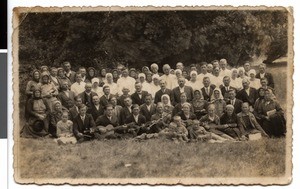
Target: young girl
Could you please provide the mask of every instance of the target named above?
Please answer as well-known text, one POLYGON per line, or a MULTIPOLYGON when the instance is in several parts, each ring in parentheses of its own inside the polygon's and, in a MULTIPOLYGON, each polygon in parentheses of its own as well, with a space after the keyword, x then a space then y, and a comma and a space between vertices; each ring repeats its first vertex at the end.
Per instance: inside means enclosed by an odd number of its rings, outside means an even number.
POLYGON ((57 124, 57 136, 58 138, 54 140, 60 145, 61 144, 68 144, 68 143, 72 144, 76 144, 77 142, 77 141, 73 134, 73 122, 69 120, 68 119, 69 116, 67 111, 64 111, 62 115, 62 120, 60 120, 57 124))

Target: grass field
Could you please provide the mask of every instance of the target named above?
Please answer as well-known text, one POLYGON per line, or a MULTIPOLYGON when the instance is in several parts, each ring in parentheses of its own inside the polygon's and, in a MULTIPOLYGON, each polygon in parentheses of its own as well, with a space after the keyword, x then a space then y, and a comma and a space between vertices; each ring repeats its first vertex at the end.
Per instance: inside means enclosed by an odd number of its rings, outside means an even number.
POLYGON ((19 157, 20 175, 21 178, 32 178, 36 179, 51 178, 127 178, 172 177, 251 177, 266 176, 271 177, 284 175, 285 171, 285 139, 265 139, 258 141, 253 141, 233 143, 223 143, 219 144, 213 143, 175 143, 171 141, 165 141, 161 139, 155 139, 141 142, 113 140, 109 141, 95 141, 83 143, 75 145, 63 145, 59 146, 50 139, 35 140, 22 138, 20 141, 20 150, 23 155, 19 157))
MULTIPOLYGON (((17 150, 19 156, 15 159, 19 168, 19 178, 41 179, 46 178, 140 178, 161 177, 165 178, 174 177, 199 177, 203 178, 212 177, 275 177, 282 176, 285 172, 285 157, 286 152, 285 139, 265 139, 258 141, 248 141, 246 142, 213 144, 209 143, 175 143, 171 141, 165 141, 161 139, 155 139, 141 142, 113 140, 109 141, 95 141, 73 145, 63 145, 59 146, 51 139, 41 139, 39 140, 20 138, 17 150)), ((269 66, 269 71, 274 75, 276 95, 279 102, 284 110, 286 110, 286 69, 285 65, 279 64, 269 66)))

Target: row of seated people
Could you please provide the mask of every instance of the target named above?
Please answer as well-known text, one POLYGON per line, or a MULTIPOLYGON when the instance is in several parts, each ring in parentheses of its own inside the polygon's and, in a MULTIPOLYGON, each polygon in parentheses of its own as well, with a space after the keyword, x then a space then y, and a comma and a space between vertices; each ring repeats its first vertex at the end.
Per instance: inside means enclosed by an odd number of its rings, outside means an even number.
MULTIPOLYGON (((277 137, 284 136, 285 132, 285 121, 282 109, 277 102, 271 89, 260 88, 257 93, 258 97, 252 105, 245 99, 236 99, 236 89, 229 89, 227 103, 224 99, 220 89, 215 88, 209 101, 205 100, 200 90, 194 90, 192 101, 188 101, 186 92, 180 92, 180 102, 173 106, 169 95, 164 93, 161 97, 161 101, 155 104, 151 94, 146 94, 144 103, 140 105, 138 104, 132 104, 132 99, 130 96, 123 98, 124 106, 118 105, 118 99, 114 96, 107 100, 107 104, 101 106, 99 96, 96 94, 91 96, 90 101, 85 101, 86 96, 79 95, 75 97, 75 105, 69 108, 62 105, 62 101, 57 100, 49 102, 47 98, 43 97, 41 88, 38 88, 33 91, 32 97, 28 100, 26 107, 26 123, 22 130, 22 136, 27 137, 37 137, 46 136, 50 133, 54 137, 66 136, 61 134, 62 130, 73 130, 67 136, 75 136, 77 141, 83 141, 95 138, 115 138, 124 136, 129 137, 133 137, 144 136, 153 133, 159 133, 163 130, 169 128, 171 122, 175 116, 179 116, 181 120, 185 121, 192 120, 200 120, 199 124, 204 127, 206 132, 212 133, 224 139, 236 139, 240 140, 253 132, 242 131, 248 128, 255 129, 254 133, 258 131, 265 136, 273 136, 277 137), (67 124, 61 128, 64 116, 67 117, 67 124), (234 126, 227 128, 226 124, 231 124, 231 121, 234 126), (224 129, 233 131, 224 133, 224 129), (238 121, 239 114, 241 118, 240 124, 238 121), (228 120, 221 123, 222 119, 228 120)), ((188 122, 184 124, 188 132, 188 139, 196 139, 194 131, 188 122)), ((247 85, 249 90, 249 81, 245 78, 243 84, 246 95, 247 85)), ((85 94, 91 94, 91 88, 86 86, 85 94)), ((135 89, 137 90, 141 87, 138 82, 135 89)), ((179 85, 182 80, 178 79, 179 85)), ((109 92, 109 87, 106 88, 109 92)))

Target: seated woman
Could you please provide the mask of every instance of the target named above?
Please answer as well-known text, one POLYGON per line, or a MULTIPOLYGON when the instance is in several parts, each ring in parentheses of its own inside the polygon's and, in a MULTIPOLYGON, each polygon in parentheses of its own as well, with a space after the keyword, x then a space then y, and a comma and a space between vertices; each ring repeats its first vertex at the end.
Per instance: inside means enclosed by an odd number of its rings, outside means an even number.
POLYGON ((34 138, 43 137, 47 135, 48 135, 48 131, 49 119, 48 115, 50 111, 48 105, 44 99, 42 99, 41 94, 41 90, 38 88, 33 91, 32 98, 30 98, 27 102, 26 107, 27 117, 26 119, 27 121, 21 132, 21 136, 24 137, 30 137, 34 138))
POLYGON ((281 107, 277 101, 273 100, 272 95, 273 95, 270 89, 266 89, 265 91, 264 100, 261 104, 262 105, 258 108, 258 112, 261 116, 262 127, 266 133, 270 136, 278 137, 285 136, 286 130, 286 122, 285 120, 283 111, 281 107))
POLYGON ((73 122, 67 118, 69 118, 68 112, 67 111, 63 111, 61 119, 62 118, 57 124, 57 130, 56 134, 58 138, 54 140, 59 144, 76 144, 77 142, 76 138, 74 137, 73 130, 73 122))
POLYGON ((63 111, 61 102, 60 101, 57 101, 53 102, 53 110, 50 114, 50 121, 49 128, 49 132, 52 136, 53 137, 57 138, 56 132, 57 128, 57 123, 62 119, 62 115, 63 111))
POLYGON ((220 124, 224 127, 220 129, 221 131, 235 139, 242 139, 241 131, 239 129, 237 123, 237 117, 235 113, 234 112, 234 106, 230 104, 226 106, 225 112, 220 118, 220 124))
POLYGON ((226 104, 225 100, 224 100, 221 92, 219 88, 215 88, 217 89, 214 89, 213 94, 211 98, 211 103, 215 105, 215 111, 218 117, 221 117, 225 110, 226 104))
POLYGON ((173 118, 173 122, 170 123, 169 127, 166 128, 159 133, 159 136, 163 137, 167 139, 171 139, 175 141, 185 141, 185 142, 189 141, 188 138, 188 132, 184 124, 179 116, 174 116, 173 118))
POLYGON ((220 124, 220 120, 215 111, 215 106, 214 104, 210 104, 208 107, 208 114, 204 116, 200 119, 200 121, 202 125, 206 130, 206 131, 214 133, 214 134, 218 135, 223 138, 228 140, 232 140, 234 139, 220 130, 218 130, 223 128, 220 124))
POLYGON ((237 116, 238 126, 243 136, 246 136, 248 139, 250 135, 259 133, 263 136, 264 136, 268 137, 267 133, 264 131, 257 121, 254 115, 250 112, 250 108, 248 102, 244 102, 242 105, 242 112, 238 113, 237 116))
POLYGON ((176 115, 180 116, 181 120, 185 121, 184 122, 188 120, 193 120, 197 119, 196 115, 193 113, 192 113, 190 109, 191 109, 191 105, 188 103, 186 102, 182 104, 182 111, 181 111, 176 115))
POLYGON ((262 109, 261 107, 264 101, 265 89, 264 90, 261 86, 258 90, 258 99, 255 101, 253 114, 254 114, 259 124, 262 125, 262 120, 264 116, 263 115, 261 111, 262 109))
POLYGON ((161 96, 161 101, 163 104, 164 112, 168 113, 172 113, 174 108, 175 107, 171 105, 170 96, 166 94, 165 94, 161 96))
MULTIPOLYGON (((173 116, 177 115, 181 110, 182 112, 182 106, 184 103, 188 103, 187 100, 187 96, 185 92, 182 92, 180 95, 180 102, 177 104, 175 106, 172 112, 172 116, 173 116)), ((193 109, 191 105, 190 107, 190 111, 193 112, 195 111, 193 109)))
POLYGON ((156 108, 156 112, 155 114, 151 116, 151 124, 153 124, 154 125, 150 128, 150 132, 153 133, 157 133, 161 131, 162 129, 167 128, 171 121, 171 114, 164 112, 163 102, 158 102, 156 108))
POLYGON ((207 114, 206 108, 207 110, 208 102, 205 100, 204 100, 200 91, 201 90, 195 90, 194 93, 194 98, 191 103, 194 110, 194 114, 196 115, 197 119, 201 119, 201 117, 205 115, 206 114, 207 114))

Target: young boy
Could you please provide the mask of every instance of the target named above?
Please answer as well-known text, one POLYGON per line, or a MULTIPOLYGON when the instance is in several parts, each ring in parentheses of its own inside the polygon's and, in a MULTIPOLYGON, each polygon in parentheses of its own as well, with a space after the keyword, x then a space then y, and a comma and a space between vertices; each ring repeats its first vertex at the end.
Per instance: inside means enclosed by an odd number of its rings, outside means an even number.
POLYGON ((174 116, 173 118, 173 122, 170 123, 169 127, 166 128, 159 133, 159 135, 168 139, 171 139, 178 142, 179 141, 183 141, 187 142, 188 140, 187 135, 188 137, 188 131, 185 127, 185 126, 182 121, 180 117, 181 116, 174 116))
POLYGON ((61 144, 69 144, 67 143, 73 144, 77 143, 77 141, 73 134, 73 122, 69 120, 68 121, 69 114, 68 116, 68 112, 64 111, 62 115, 62 120, 58 121, 57 126, 57 134, 58 138, 54 140, 60 145, 61 144))

